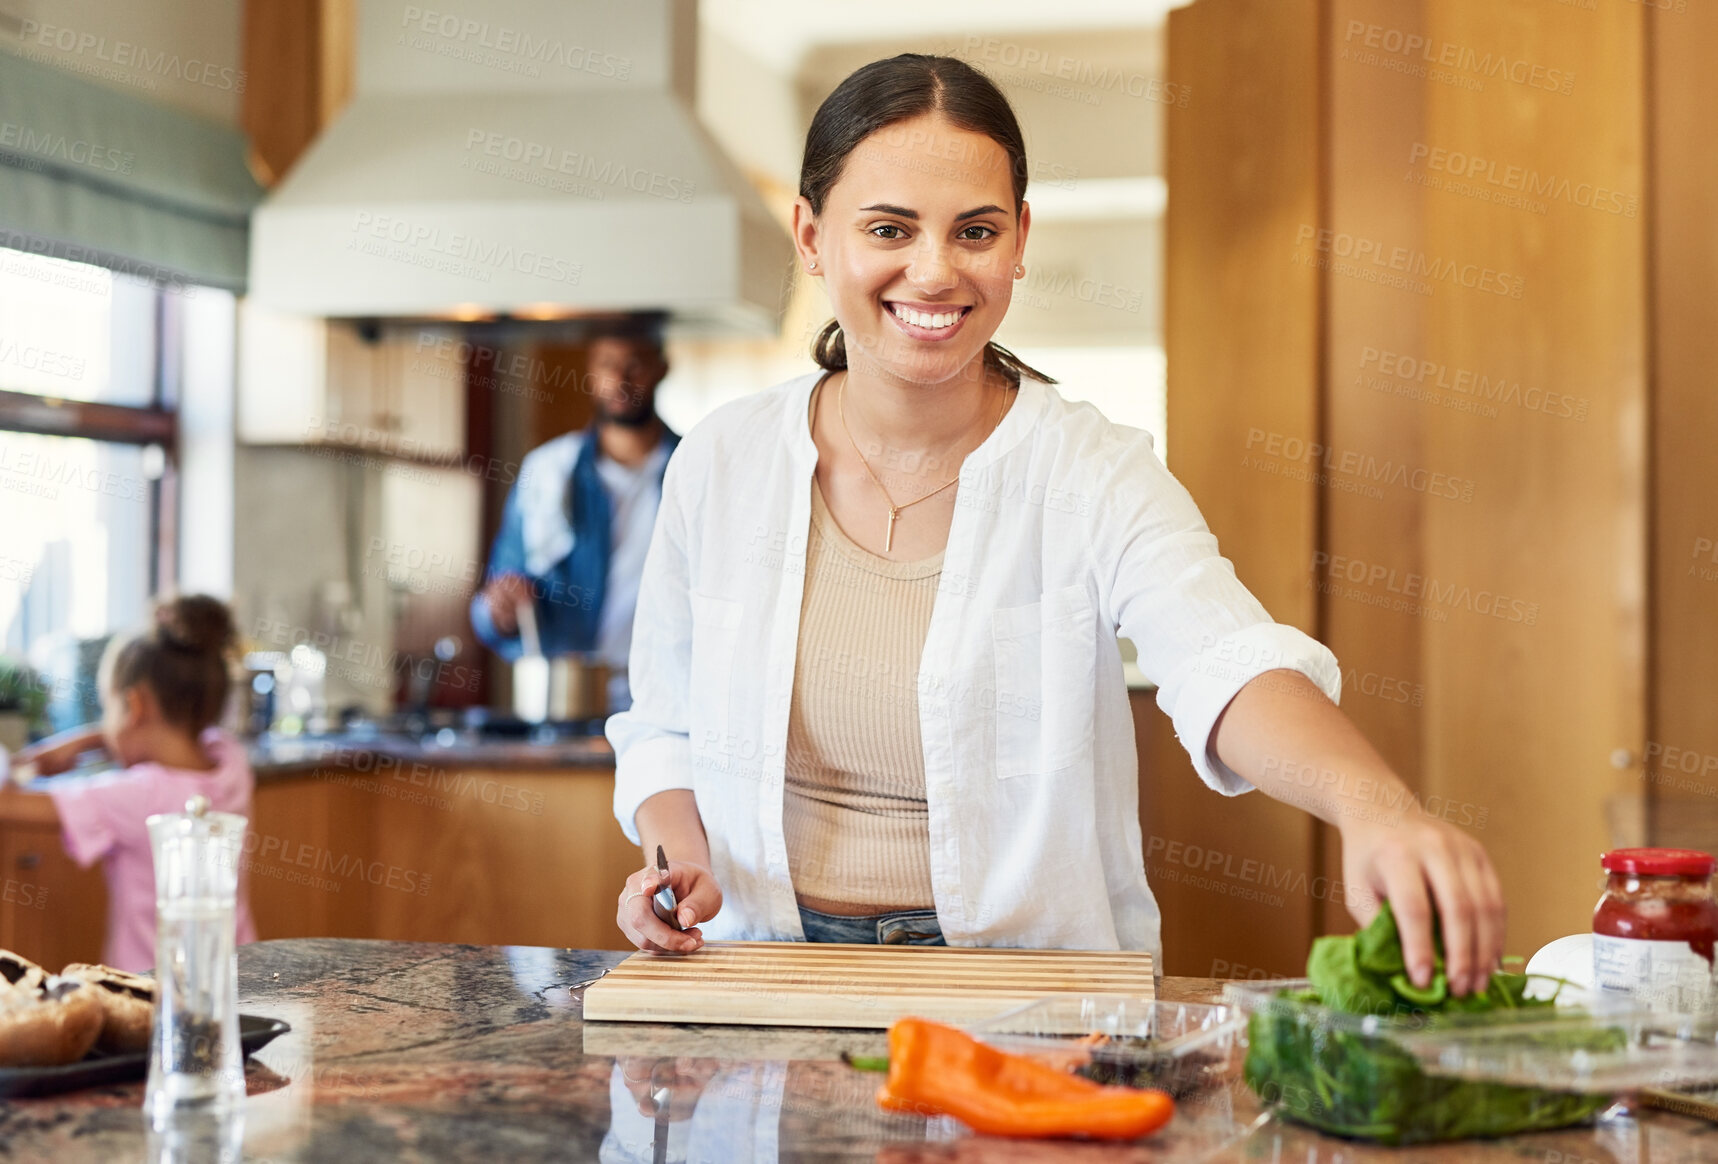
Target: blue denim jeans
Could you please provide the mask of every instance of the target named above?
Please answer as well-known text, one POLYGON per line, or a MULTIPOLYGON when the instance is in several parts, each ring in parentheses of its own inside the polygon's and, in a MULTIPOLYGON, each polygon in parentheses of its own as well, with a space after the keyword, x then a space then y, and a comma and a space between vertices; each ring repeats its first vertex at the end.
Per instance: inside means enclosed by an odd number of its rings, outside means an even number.
POLYGON ((800 915, 807 942, 875 944, 946 945, 934 910, 898 912, 860 916, 847 916, 827 914, 800 906, 800 915))

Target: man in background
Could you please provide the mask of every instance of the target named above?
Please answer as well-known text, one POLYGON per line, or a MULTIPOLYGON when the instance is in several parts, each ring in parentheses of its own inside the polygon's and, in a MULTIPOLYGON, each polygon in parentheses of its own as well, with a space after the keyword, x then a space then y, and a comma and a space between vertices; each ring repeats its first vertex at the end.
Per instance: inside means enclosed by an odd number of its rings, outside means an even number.
POLYGON ((522 652, 517 607, 532 603, 544 654, 590 653, 610 667, 609 710, 614 713, 631 706, 627 667, 639 581, 661 495, 661 484, 667 461, 679 438, 655 413, 655 392, 668 369, 658 324, 640 322, 605 330, 589 343, 587 375, 596 415, 590 427, 557 437, 527 454, 506 503, 489 560, 486 584, 472 599, 471 618, 476 634, 505 660, 516 660, 522 652))

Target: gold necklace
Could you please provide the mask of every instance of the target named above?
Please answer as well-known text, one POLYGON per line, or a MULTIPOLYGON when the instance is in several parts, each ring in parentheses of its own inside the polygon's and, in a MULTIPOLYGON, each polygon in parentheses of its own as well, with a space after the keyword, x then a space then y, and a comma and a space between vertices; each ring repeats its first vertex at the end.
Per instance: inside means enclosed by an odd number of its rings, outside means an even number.
MULTIPOLYGON (((893 529, 901 511, 928 499, 956 484, 960 478, 958 473, 943 484, 923 495, 908 502, 898 504, 894 503, 886 488, 871 469, 845 421, 844 394, 846 378, 844 373, 838 391, 838 413, 843 429, 868 476, 883 495, 889 507, 888 523, 885 542, 885 554, 891 550, 893 529)), ((1008 397, 1005 388, 1001 393, 997 418, 992 428, 992 433, 999 426, 1005 410, 1008 397)))

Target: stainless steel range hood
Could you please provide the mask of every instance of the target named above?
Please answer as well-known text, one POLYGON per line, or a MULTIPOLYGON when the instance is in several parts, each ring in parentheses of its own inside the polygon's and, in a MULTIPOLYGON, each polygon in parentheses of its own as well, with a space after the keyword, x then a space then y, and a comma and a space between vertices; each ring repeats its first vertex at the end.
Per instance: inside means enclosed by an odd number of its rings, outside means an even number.
POLYGON ((549 319, 618 311, 667 310, 676 331, 766 334, 777 328, 793 259, 791 242, 743 175, 693 115, 697 0, 451 0, 461 7, 359 0, 355 97, 253 215, 249 291, 260 303, 285 312, 334 317, 549 319))

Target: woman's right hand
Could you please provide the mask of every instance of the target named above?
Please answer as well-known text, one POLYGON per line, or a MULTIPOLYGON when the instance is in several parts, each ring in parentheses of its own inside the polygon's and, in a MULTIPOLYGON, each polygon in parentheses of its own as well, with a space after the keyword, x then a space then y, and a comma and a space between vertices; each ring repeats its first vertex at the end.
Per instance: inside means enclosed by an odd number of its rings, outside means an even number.
POLYGON ((654 1119, 665 1112, 669 1122, 682 1122, 691 1118, 704 1090, 723 1064, 721 1059, 681 1057, 677 1058, 622 1057, 615 1059, 626 1087, 636 1102, 639 1115, 654 1119), (667 1101, 659 1108, 659 1093, 667 1101))
POLYGON ((621 892, 616 921, 623 934, 641 950, 656 953, 690 953, 703 946, 703 936, 695 924, 715 916, 722 906, 723 895, 712 872, 708 868, 691 862, 669 861, 669 880, 678 903, 677 917, 684 929, 679 932, 657 917, 651 905, 651 898, 664 881, 655 866, 648 866, 628 878, 621 892))

